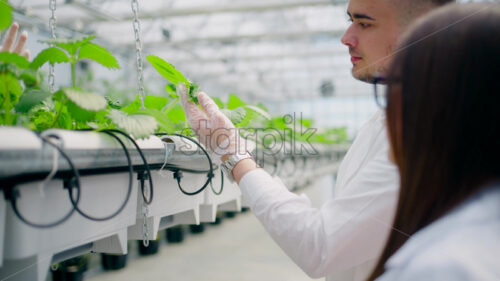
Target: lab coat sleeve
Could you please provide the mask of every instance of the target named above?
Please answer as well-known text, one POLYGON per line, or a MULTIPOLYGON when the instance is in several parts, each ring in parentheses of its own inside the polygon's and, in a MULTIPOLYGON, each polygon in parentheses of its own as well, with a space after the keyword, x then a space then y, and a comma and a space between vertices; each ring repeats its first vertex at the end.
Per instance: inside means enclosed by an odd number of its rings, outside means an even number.
POLYGON ((376 157, 365 165, 358 175, 345 190, 342 197, 330 200, 319 209, 312 207, 309 199, 304 195, 297 195, 289 191, 279 180, 275 180, 263 170, 255 170, 248 173, 241 179, 240 184, 243 196, 256 216, 276 242, 297 265, 312 278, 319 278, 330 274, 334 274, 361 264, 378 256, 385 243, 392 218, 396 201, 398 180, 394 166, 387 161, 387 154, 380 153, 380 157, 376 157))

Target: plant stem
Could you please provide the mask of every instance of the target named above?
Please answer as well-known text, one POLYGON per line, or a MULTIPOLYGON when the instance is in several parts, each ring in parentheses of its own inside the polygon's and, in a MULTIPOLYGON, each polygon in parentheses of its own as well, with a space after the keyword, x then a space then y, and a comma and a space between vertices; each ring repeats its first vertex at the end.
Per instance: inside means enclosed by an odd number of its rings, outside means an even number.
POLYGON ((64 105, 65 105, 66 101, 66 99, 62 99, 60 103, 59 110, 58 108, 57 113, 53 123, 51 126, 51 128, 55 128, 56 125, 60 116, 64 105))
POLYGON ((72 83, 72 86, 75 87, 76 87, 76 80, 75 69, 76 71, 75 67, 75 63, 73 61, 71 64, 72 83))
POLYGON ((4 80, 4 83, 2 83, 4 87, 4 98, 5 98, 4 102, 5 118, 5 124, 10 125, 10 116, 11 102, 10 95, 10 91, 8 85, 8 83, 7 74, 3 74, 1 78, 4 80))
POLYGON ((177 99, 173 100, 163 112, 164 114, 168 114, 170 110, 172 110, 174 106, 178 103, 179 99, 180 98, 175 98, 177 99))

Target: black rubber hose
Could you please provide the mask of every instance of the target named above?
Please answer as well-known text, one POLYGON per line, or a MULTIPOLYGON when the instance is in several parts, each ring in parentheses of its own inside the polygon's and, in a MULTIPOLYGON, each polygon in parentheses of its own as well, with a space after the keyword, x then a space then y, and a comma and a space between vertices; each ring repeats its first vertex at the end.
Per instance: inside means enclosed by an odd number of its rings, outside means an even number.
POLYGON ((77 202, 74 201, 72 196, 70 196, 71 203, 72 203, 74 208, 79 214, 88 219, 94 221, 105 221, 113 218, 117 216, 126 206, 130 198, 132 192, 133 182, 133 167, 130 155, 127 148, 121 139, 117 136, 111 132, 107 131, 102 132, 105 133, 113 137, 119 142, 122 147, 124 151, 126 156, 129 169, 129 184, 126 197, 124 201, 120 206, 119 209, 110 215, 103 217, 94 217, 87 214, 81 210, 78 206, 77 202))
MULTIPOLYGON (((184 194, 189 196, 193 196, 198 194, 202 192, 211 182, 214 176, 213 169, 213 164, 211 159, 207 151, 194 139, 190 137, 180 134, 157 133, 156 136, 174 135, 179 137, 184 138, 194 143, 206 156, 209 163, 209 170, 207 174, 207 179, 203 186, 197 190, 193 192, 189 192, 183 189, 181 185, 181 180, 183 176, 182 169, 174 168, 166 168, 174 172, 174 179, 176 179, 180 191, 184 194)), ((217 193, 212 189, 216 195, 221 195, 223 188, 223 180, 221 190, 217 193)))
POLYGON ((222 194, 224 186, 224 175, 222 170, 220 171, 221 177, 221 186, 219 191, 215 191, 215 190, 212 184, 212 181, 210 181, 210 186, 212 191, 215 195, 219 195, 222 194))
MULTIPOLYGON (((15 190, 15 186, 10 189, 6 191, 5 197, 10 200, 13 210, 15 214, 21 221, 30 226, 36 228, 49 228, 57 226, 61 224, 67 220, 75 211, 75 204, 73 207, 64 217, 60 219, 55 222, 47 224, 40 224, 31 222, 23 216, 21 214, 17 207, 17 198, 19 194, 17 190, 15 190)), ((77 195, 76 204, 78 204, 80 197, 80 178, 78 170, 75 167, 73 163, 67 154, 58 146, 49 141, 47 138, 37 134, 38 137, 43 141, 58 150, 58 151, 68 163, 74 175, 75 183, 68 186, 65 183, 65 187, 69 187, 68 190, 70 201, 72 201, 72 188, 75 187, 77 188, 77 195)))
POLYGON ((152 203, 153 199, 153 184, 151 172, 149 166, 145 157, 142 151, 134 139, 127 134, 119 130, 113 129, 107 129, 102 131, 102 132, 106 132, 117 133, 122 135, 129 139, 135 147, 144 163, 144 167, 147 173, 149 182, 150 182, 150 197, 151 198, 147 199, 144 193, 144 186, 141 186, 141 189, 144 202, 148 205, 152 203))

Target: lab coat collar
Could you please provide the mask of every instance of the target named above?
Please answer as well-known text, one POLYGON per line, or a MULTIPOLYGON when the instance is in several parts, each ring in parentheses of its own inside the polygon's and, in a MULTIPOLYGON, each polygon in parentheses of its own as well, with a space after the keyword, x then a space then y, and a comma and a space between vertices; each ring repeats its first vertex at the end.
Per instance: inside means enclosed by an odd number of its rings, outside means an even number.
POLYGON ((341 164, 339 168, 337 181, 336 194, 340 194, 344 191, 344 187, 348 186, 367 162, 367 159, 371 159, 376 154, 380 151, 386 151, 388 148, 388 143, 386 135, 385 123, 385 111, 379 109, 360 129, 354 141, 341 164), (383 134, 382 138, 379 136, 383 134))

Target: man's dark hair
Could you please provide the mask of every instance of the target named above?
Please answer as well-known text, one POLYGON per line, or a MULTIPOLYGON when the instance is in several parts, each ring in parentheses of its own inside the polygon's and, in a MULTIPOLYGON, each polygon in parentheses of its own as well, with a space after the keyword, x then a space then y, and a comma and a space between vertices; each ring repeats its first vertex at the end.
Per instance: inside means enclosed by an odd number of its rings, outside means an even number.
POLYGON ((388 0, 395 6, 398 11, 398 17, 400 22, 405 25, 411 22, 418 17, 426 13, 432 9, 448 4, 456 2, 454 0, 388 0))

